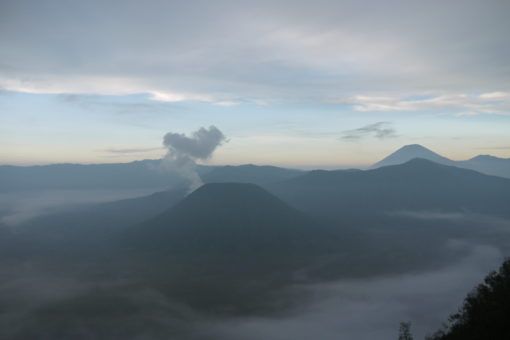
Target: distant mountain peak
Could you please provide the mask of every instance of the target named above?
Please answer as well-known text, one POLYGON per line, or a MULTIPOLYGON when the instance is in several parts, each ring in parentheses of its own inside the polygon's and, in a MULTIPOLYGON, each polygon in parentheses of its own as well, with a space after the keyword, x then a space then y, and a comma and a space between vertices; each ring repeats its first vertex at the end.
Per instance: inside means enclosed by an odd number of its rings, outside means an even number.
POLYGON ((442 164, 448 165, 452 165, 454 162, 445 157, 444 157, 421 145, 417 144, 412 144, 408 145, 405 145, 382 160, 374 164, 371 168, 375 168, 392 165, 402 164, 414 159, 419 158, 442 164))
MULTIPOLYGON (((443 157, 438 154, 422 145, 418 144, 409 144, 403 146, 393 153, 394 154, 403 153, 407 153, 411 152, 414 153, 419 153, 427 155, 433 155, 443 157)), ((414 158, 418 158, 420 157, 416 157, 414 158)))
POLYGON ((486 154, 482 155, 478 155, 470 159, 470 161, 482 161, 486 160, 493 161, 504 160, 504 159, 494 156, 486 154))
POLYGON ((431 152, 432 152, 431 150, 419 144, 407 144, 409 145, 405 145, 400 148, 399 151, 406 150, 425 150, 431 152))
POLYGON ((451 160, 419 144, 412 144, 403 146, 391 154, 380 161, 374 164, 369 168, 373 169, 386 166, 397 165, 406 163, 414 159, 423 159, 444 165, 453 166, 474 170, 485 174, 503 177, 510 178, 510 159, 500 158, 490 155, 479 155, 468 160, 458 161, 451 160))

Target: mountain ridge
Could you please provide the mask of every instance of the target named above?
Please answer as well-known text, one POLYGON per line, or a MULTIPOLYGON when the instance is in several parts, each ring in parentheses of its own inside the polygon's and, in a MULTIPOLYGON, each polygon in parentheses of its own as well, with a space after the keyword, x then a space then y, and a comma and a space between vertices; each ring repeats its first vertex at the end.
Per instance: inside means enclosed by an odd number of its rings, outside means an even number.
POLYGON ((403 210, 474 212, 508 216, 510 211, 510 179, 480 173, 470 169, 440 164, 424 159, 414 159, 406 163, 355 172, 339 170, 331 171, 315 171, 275 185, 270 190, 296 208, 314 215, 342 218, 349 215, 384 214, 392 211, 403 210))
POLYGON ((463 160, 457 161, 449 159, 419 144, 410 144, 402 147, 369 167, 369 170, 391 165, 403 164, 415 158, 421 158, 445 165, 455 166, 480 172, 489 175, 510 178, 510 159, 502 158, 490 155, 478 155, 467 160, 463 160))

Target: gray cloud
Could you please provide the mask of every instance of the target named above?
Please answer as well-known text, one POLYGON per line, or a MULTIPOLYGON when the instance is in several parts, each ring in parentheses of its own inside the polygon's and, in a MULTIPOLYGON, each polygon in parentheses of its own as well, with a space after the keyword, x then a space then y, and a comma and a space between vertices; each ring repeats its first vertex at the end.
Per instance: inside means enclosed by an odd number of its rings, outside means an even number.
POLYGON ((210 158, 215 149, 227 139, 220 130, 214 126, 210 126, 208 129, 203 127, 192 133, 191 138, 183 134, 170 132, 165 135, 163 143, 169 150, 170 154, 175 157, 188 157, 197 160, 205 160, 210 158))
POLYGON ((202 183, 200 178, 195 169, 196 161, 209 159, 217 148, 227 140, 225 136, 215 125, 208 128, 201 127, 198 131, 193 132, 190 137, 180 133, 169 132, 164 136, 163 145, 169 150, 163 160, 163 165, 165 169, 175 171, 190 181, 191 190, 199 187, 202 183))
POLYGON ((382 139, 391 138, 396 137, 396 130, 392 127, 390 122, 379 122, 371 124, 355 129, 351 130, 347 130, 343 132, 341 138, 342 140, 353 141, 359 140, 363 138, 371 136, 375 138, 382 139))
POLYGON ((456 3, 393 1, 294 1, 287 0, 247 2, 217 1, 213 4, 202 1, 183 2, 171 1, 93 1, 81 2, 53 1, 35 2, 22 0, 0 3, 0 87, 36 92, 71 93, 149 93, 156 99, 169 101, 196 100, 229 105, 240 100, 306 100, 329 99, 351 94, 391 92, 422 93, 432 89, 456 93, 506 91, 510 80, 508 32, 510 25, 506 15, 510 10, 509 1, 464 0, 461 7, 456 3))
POLYGON ((160 147, 150 147, 146 148, 110 148, 102 150, 100 151, 104 152, 119 156, 135 154, 142 154, 154 151, 158 151, 163 149, 160 147))

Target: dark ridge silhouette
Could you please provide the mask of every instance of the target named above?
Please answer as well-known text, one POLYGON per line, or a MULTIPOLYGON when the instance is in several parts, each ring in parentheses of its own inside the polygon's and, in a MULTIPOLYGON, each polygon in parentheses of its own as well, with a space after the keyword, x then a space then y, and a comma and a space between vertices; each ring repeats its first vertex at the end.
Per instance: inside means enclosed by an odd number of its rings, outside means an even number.
POLYGON ((314 171, 270 187, 273 192, 290 204, 300 210, 322 216, 338 217, 349 215, 377 214, 398 211, 416 210, 423 211, 450 211, 484 213, 505 216, 510 215, 510 179, 489 176, 470 170, 438 164, 424 159, 414 159, 404 164, 390 166, 364 171, 314 171))
POLYGON ((278 198, 256 185, 241 183, 213 183, 202 186, 166 212, 131 229, 125 234, 125 239, 131 248, 147 250, 192 253, 227 253, 292 252, 305 251, 309 249, 319 249, 325 245, 324 240, 331 240, 329 233, 315 222, 300 212, 292 208, 278 198))

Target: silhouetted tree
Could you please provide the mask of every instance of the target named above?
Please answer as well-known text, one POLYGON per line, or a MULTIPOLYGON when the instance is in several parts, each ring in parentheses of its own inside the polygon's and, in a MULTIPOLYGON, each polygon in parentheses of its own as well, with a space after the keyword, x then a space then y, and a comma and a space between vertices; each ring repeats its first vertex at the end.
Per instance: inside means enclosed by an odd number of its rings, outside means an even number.
POLYGON ((507 259, 497 271, 491 273, 485 278, 484 283, 480 284, 475 290, 466 297, 463 305, 457 313, 450 316, 449 323, 445 329, 440 330, 427 339, 436 340, 483 340, 487 339, 496 340, 506 340, 510 339, 510 259, 507 259))
POLYGON ((413 340, 413 338, 410 330, 411 326, 411 323, 409 322, 401 322, 400 325, 399 331, 399 335, 398 340, 413 340))

